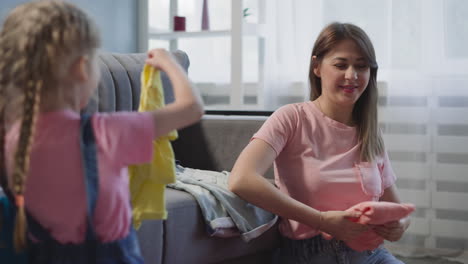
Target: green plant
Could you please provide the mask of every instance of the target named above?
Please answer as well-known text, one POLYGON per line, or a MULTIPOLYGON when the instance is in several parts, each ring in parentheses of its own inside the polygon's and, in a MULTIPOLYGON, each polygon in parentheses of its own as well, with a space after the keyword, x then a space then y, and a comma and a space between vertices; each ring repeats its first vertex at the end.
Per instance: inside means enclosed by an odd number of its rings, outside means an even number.
POLYGON ((252 14, 250 13, 249 12, 249 8, 244 8, 243 11, 243 16, 244 18, 249 16, 252 14))

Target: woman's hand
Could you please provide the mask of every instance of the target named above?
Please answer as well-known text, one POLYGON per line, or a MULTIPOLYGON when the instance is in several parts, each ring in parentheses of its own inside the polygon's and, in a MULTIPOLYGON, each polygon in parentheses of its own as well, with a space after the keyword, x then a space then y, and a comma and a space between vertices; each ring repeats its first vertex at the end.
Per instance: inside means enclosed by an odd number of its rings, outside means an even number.
POLYGON ((368 226, 356 223, 352 220, 360 217, 360 213, 356 212, 336 211, 327 211, 321 213, 322 217, 321 222, 318 228, 323 232, 324 232, 339 240, 346 241, 352 240, 362 233, 368 230, 369 228, 368 226))
POLYGON ((409 222, 408 218, 403 218, 405 219, 401 219, 398 221, 394 221, 381 225, 375 226, 373 229, 377 234, 386 240, 393 242, 400 240, 402 236, 407 228, 409 224, 409 222))
MULTIPOLYGON (((390 222, 383 225, 379 225, 372 227, 375 232, 384 239, 392 242, 397 241, 401 238, 403 234, 409 226, 410 222, 410 218, 406 217, 397 221, 390 222)), ((397 203, 401 203, 398 194, 397 189, 395 184, 394 184, 386 189, 385 189, 384 193, 380 199, 380 201, 392 202, 397 203)))

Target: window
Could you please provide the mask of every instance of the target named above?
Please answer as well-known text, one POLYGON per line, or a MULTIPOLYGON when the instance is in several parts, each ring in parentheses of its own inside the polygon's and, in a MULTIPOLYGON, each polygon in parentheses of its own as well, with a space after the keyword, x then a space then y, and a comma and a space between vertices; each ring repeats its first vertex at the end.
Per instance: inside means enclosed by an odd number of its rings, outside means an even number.
MULTIPOLYGON (((424 79, 428 76, 458 74, 465 75, 468 64, 467 47, 467 4, 462 0, 431 0, 427 2, 420 0, 384 0, 380 1, 366 0, 353 1, 333 0, 297 0, 293 1, 265 0, 220 1, 208 0, 209 30, 201 30, 203 0, 147 0, 147 32, 146 47, 151 48, 159 47, 185 50, 191 59, 190 77, 197 85, 201 91, 208 109, 273 110, 287 103, 308 100, 308 68, 313 41, 324 26, 333 21, 352 22, 362 27, 370 36, 374 44, 379 64, 379 80, 382 89, 392 91, 392 80, 424 79), (173 31, 173 19, 175 15, 186 17, 186 31, 173 31)), ((419 88, 424 88, 424 82, 419 82, 419 88)))
POLYGON ((468 179, 466 173, 468 165, 468 3, 463 0, 303 0, 285 1, 281 0, 223 1, 209 0, 210 31, 200 31, 202 0, 148 0, 150 4, 149 12, 160 17, 149 19, 149 47, 177 47, 186 51, 191 59, 190 76, 201 89, 208 109, 273 110, 287 103, 303 101, 308 99, 308 73, 310 53, 316 37, 324 26, 332 21, 351 22, 363 28, 373 41, 379 65, 378 82, 380 96, 379 101, 379 119, 393 167, 399 177, 401 200, 417 204, 417 209, 411 226, 401 243, 391 249, 407 254, 411 254, 411 247, 433 249, 422 254, 452 254, 466 262, 468 254, 467 221, 468 179), (172 32, 171 16, 177 13, 187 18, 186 32, 172 32), (251 15, 243 17, 245 7, 251 15))

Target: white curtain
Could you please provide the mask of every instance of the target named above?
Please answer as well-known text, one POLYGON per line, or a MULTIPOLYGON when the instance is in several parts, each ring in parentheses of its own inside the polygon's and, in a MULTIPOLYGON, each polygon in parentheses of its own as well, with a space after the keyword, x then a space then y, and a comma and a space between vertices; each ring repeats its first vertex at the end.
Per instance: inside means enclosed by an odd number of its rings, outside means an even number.
POLYGON ((265 76, 266 108, 275 108, 284 103, 281 99, 283 95, 290 95, 292 86, 302 85, 302 95, 308 95, 307 76, 312 45, 320 30, 327 24, 334 21, 355 23, 366 31, 374 43, 379 64, 378 82, 380 91, 379 116, 389 154, 398 177, 397 183, 402 201, 416 204, 417 209, 412 218, 412 225, 401 241, 387 245, 394 253, 406 256, 441 256, 468 263, 468 1, 460 0, 306 0, 267 0, 265 76))
POLYGON ((264 97, 264 109, 275 109, 284 104, 289 103, 288 98, 300 97, 301 101, 308 97, 308 83, 306 82, 311 49, 313 44, 314 38, 320 30, 320 26, 313 27, 302 24, 307 23, 321 24, 320 20, 313 16, 310 11, 314 6, 313 1, 303 0, 292 1, 270 0, 265 0, 266 4, 265 21, 266 19, 265 30, 265 78, 263 97, 264 97), (308 9, 310 13, 304 12, 304 7, 308 9))
POLYGON ((295 65, 295 57, 294 48, 295 42, 294 40, 295 36, 294 29, 295 25, 294 18, 294 5, 289 1, 268 1, 266 6, 267 10, 265 14, 267 23, 265 25, 266 38, 265 43, 265 86, 264 99, 266 108, 272 108, 283 103, 279 100, 288 94, 288 90, 294 79, 294 71, 297 67, 291 68, 290 65, 295 65))

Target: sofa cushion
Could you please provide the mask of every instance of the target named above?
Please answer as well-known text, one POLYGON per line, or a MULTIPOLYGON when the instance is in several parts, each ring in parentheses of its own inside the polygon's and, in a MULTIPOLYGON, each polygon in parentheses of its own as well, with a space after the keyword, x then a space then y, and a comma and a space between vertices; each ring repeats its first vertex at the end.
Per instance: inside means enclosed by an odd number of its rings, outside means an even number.
MULTIPOLYGON (((180 138, 173 143, 176 159, 180 161, 182 166, 186 167, 218 171, 231 171, 234 164, 237 158, 241 152, 249 142, 253 134, 257 132, 267 118, 263 116, 227 116, 205 115, 201 122, 179 131, 180 138)), ((266 174, 265 177, 273 179, 273 171, 271 167, 266 174)))
POLYGON ((205 225, 200 208, 199 208, 195 199, 188 193, 172 189, 166 189, 166 198, 168 213, 168 218, 164 223, 166 232, 164 235, 164 240, 165 250, 163 258, 165 263, 188 263, 199 264, 214 263, 243 256, 250 255, 261 251, 270 250, 276 246, 279 240, 278 237, 277 226, 275 226, 261 236, 247 243, 243 241, 240 237, 228 238, 221 238, 211 237, 207 234, 205 225))

